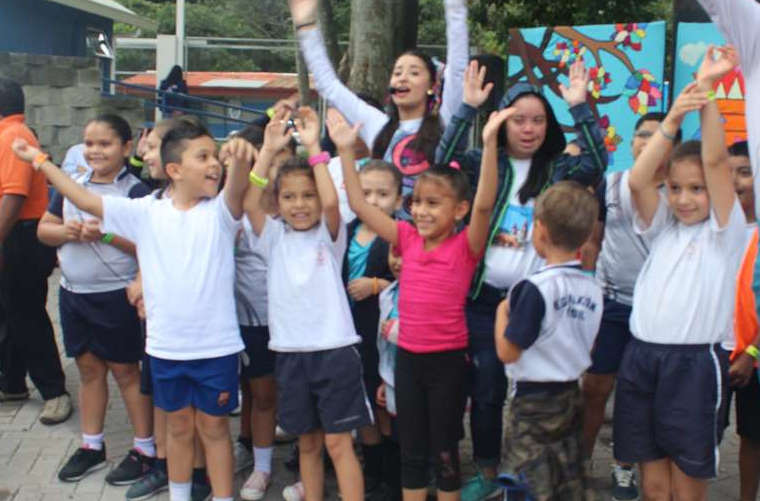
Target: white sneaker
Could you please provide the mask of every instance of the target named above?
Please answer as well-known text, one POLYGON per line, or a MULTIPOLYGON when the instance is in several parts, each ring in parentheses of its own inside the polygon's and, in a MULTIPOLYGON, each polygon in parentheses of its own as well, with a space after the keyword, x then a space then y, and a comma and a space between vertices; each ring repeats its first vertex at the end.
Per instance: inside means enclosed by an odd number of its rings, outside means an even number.
POLYGON ((282 494, 285 501, 303 501, 305 498, 305 492, 304 488, 303 483, 299 481, 294 484, 285 487, 282 494))
POLYGON ((298 437, 297 435, 293 435, 289 433, 284 430, 277 424, 275 432, 275 443, 281 444, 284 443, 289 443, 295 441, 298 437))
POLYGON ((240 491, 240 495, 243 500, 259 500, 263 498, 271 482, 271 474, 259 471, 254 471, 246 481, 240 491))
POLYGON ((236 440, 233 446, 233 452, 235 464, 235 472, 236 474, 252 466, 254 462, 254 458, 252 452, 247 449, 241 442, 236 440))

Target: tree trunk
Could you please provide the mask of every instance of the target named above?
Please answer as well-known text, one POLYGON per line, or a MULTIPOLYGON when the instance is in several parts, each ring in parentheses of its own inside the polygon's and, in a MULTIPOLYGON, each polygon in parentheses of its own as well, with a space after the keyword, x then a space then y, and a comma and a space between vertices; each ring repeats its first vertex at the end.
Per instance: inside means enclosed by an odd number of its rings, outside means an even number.
POLYGON ((311 96, 309 78, 309 72, 300 47, 297 48, 296 55, 296 65, 298 76, 298 87, 301 105, 306 106, 311 106, 311 96))
POLYGON ((332 0, 320 0, 319 5, 318 16, 320 28, 322 32, 327 50, 328 55, 332 63, 333 67, 338 67, 340 60, 340 52, 338 44, 338 38, 333 11, 332 0))
POLYGON ((419 0, 405 0, 403 1, 395 2, 394 13, 395 18, 394 27, 394 58, 406 51, 415 48, 417 45, 419 6, 419 0))
POLYGON ((366 93, 380 100, 385 96, 388 83, 388 77, 394 54, 394 8, 395 0, 352 0, 351 9, 351 33, 349 46, 350 68, 350 73, 347 84, 355 93, 366 93))

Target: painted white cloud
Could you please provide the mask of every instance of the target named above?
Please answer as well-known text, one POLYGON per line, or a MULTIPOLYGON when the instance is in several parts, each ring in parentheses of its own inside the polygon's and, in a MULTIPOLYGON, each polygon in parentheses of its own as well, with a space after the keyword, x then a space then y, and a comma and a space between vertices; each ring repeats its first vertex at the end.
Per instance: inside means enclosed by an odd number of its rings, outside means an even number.
POLYGON ((679 60, 689 66, 696 66, 706 52, 709 45, 702 41, 686 44, 682 46, 679 52, 679 60))

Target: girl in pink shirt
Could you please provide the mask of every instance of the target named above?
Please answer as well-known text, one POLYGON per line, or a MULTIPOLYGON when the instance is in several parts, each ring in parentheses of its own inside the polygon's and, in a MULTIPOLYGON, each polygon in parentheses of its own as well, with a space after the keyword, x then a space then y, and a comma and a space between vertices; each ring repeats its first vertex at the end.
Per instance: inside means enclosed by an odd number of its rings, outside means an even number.
MULTIPOLYGON (((414 187, 411 210, 414 225, 393 219, 384 212, 366 202, 354 167, 353 146, 361 124, 350 126, 337 111, 328 112, 327 122, 331 137, 337 146, 343 167, 345 186, 351 208, 364 223, 398 250, 404 262, 400 277, 398 355, 395 375, 399 433, 402 456, 402 484, 404 501, 421 501, 427 497, 427 458, 434 458, 439 500, 458 500, 460 487, 458 442, 462 434, 462 420, 466 395, 466 352, 468 337, 464 311, 466 296, 477 262, 481 259, 486 242, 489 222, 495 201, 497 184, 497 137, 499 128, 515 111, 510 108, 492 114, 483 131, 484 151, 477 191, 471 204, 468 179, 460 170, 447 166, 436 166, 421 174, 414 187), (457 233, 457 227, 471 210, 470 224, 457 233)), ((471 66, 465 76, 465 94, 489 94, 491 85, 482 86, 486 70, 471 66)))

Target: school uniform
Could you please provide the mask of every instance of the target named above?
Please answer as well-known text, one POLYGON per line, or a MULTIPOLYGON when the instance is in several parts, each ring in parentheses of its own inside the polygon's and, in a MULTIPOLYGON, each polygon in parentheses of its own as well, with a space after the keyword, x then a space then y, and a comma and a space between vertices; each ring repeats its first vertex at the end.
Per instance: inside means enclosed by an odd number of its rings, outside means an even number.
MULTIPOLYGON (((119 363, 136 363, 142 358, 144 342, 139 319, 135 309, 128 302, 126 296, 126 286, 135 278, 138 268, 136 259, 111 245, 98 241, 94 242, 68 242, 59 247, 57 254, 61 270, 59 306, 64 345, 68 357, 77 357, 89 351, 103 360, 119 363)), ((75 177, 75 181, 92 193, 134 199, 147 195, 150 189, 123 167, 111 183, 92 182, 92 172, 88 171, 75 177)), ((83 223, 96 218, 82 210, 56 192, 51 200, 47 211, 66 222, 71 220, 83 223)))
POLYGON ((733 304, 737 272, 744 249, 746 221, 739 202, 735 202, 725 225, 720 227, 712 210, 706 221, 686 226, 677 221, 664 196, 660 194, 659 206, 648 228, 636 217, 634 229, 651 242, 651 251, 636 282, 630 325, 633 338, 626 348, 618 375, 613 429, 615 459, 626 462, 642 462, 670 457, 685 474, 697 478, 709 478, 717 475, 718 457, 717 447, 723 430, 723 407, 726 403, 728 359, 727 352, 720 348, 720 343, 733 337, 733 304))
POLYGON ((355 332, 348 302, 341 278, 341 264, 346 245, 346 227, 341 223, 336 240, 332 238, 324 219, 315 227, 305 231, 294 230, 282 220, 267 217, 259 242, 267 263, 268 313, 270 332, 269 348, 276 352, 275 376, 278 389, 278 421, 281 427, 291 433, 301 435, 317 429, 330 433, 343 433, 373 423, 371 407, 361 377, 362 366, 359 353, 355 346, 361 339, 355 332))
POLYGON ((510 321, 503 336, 523 350, 519 359, 505 367, 512 397, 506 421, 505 454, 502 467, 507 474, 523 477, 535 497, 554 496, 564 499, 575 499, 583 495, 582 464, 582 401, 579 386, 579 378, 591 363, 591 351, 602 317, 602 291, 594 278, 585 274, 577 260, 562 264, 545 266, 513 287, 509 293, 510 321), (560 458, 553 462, 547 458, 560 458))
POLYGON ((103 197, 104 230, 122 235, 135 243, 141 268, 146 312, 146 351, 150 357, 155 405, 169 413, 190 406, 215 416, 224 416, 238 405, 238 355, 243 348, 236 316, 233 285, 235 272, 233 251, 235 238, 241 222, 233 218, 222 194, 210 199, 204 199, 188 210, 177 210, 170 198, 147 197, 137 200, 122 199, 108 196, 103 197))

